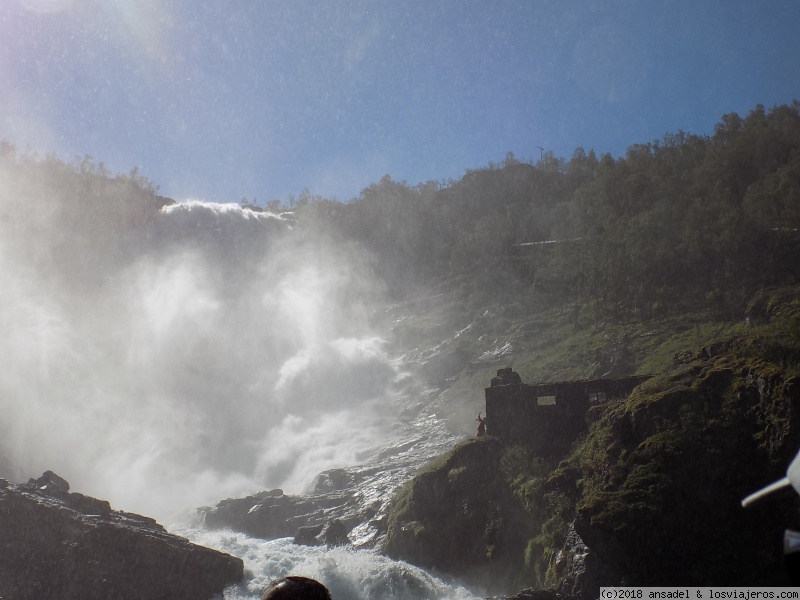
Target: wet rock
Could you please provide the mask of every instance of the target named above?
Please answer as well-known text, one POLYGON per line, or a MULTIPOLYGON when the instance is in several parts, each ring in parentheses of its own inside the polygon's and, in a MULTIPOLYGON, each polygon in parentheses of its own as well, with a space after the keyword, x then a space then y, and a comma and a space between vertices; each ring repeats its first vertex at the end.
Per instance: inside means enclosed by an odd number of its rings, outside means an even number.
POLYGON ((325 525, 321 525, 307 526, 303 526, 299 527, 294 538, 293 543, 297 545, 318 546, 323 544, 323 542, 319 537, 325 525))
POLYGON ((40 478, 36 479, 30 478, 26 487, 44 492, 53 497, 59 497, 68 493, 70 487, 68 482, 53 472, 48 469, 40 478))
POLYGON ((500 441, 488 437, 462 442, 447 455, 442 464, 419 474, 395 496, 389 508, 388 531, 382 549, 384 554, 423 567, 458 576, 470 584, 495 592, 521 587, 531 582, 524 561, 525 548, 535 533, 533 524, 523 505, 504 482, 501 464, 504 447, 500 441))
POLYGON ((563 547, 556 555, 553 566, 561 581, 557 591, 566 597, 574 598, 591 599, 596 597, 597 591, 602 585, 612 585, 617 579, 609 567, 601 562, 594 552, 588 547, 577 531, 574 520, 570 525, 563 547))
POLYGON ((319 492, 323 492, 335 490, 343 490, 348 488, 352 484, 351 479, 347 472, 343 469, 333 469, 324 472, 318 476, 315 487, 315 490, 319 492))
MULTIPOLYGON (((391 439, 360 465, 326 471, 317 479, 314 491, 306 494, 285 494, 280 490, 265 491, 242 498, 223 500, 214 506, 198 508, 198 512, 206 527, 214 529, 228 528, 264 539, 292 537, 300 544, 326 543, 319 536, 326 525, 337 519, 344 524, 346 538, 355 548, 374 548, 380 546, 388 528, 387 505, 396 491, 418 471, 420 465, 446 450, 457 440, 458 436, 447 430, 443 421, 433 414, 422 418, 408 416, 399 425, 397 439, 391 439)), ((419 411, 419 398, 434 393, 430 387, 422 389, 410 387, 403 392, 411 416, 419 411)), ((345 542, 341 535, 337 541, 345 542)))
POLYGON ((745 511, 738 502, 749 493, 780 477, 800 446, 800 409, 792 401, 782 371, 764 362, 751 362, 727 350, 717 357, 707 351, 689 368, 678 369, 657 379, 647 392, 640 391, 630 403, 609 408, 608 427, 594 430, 591 443, 606 450, 599 458, 588 453, 573 457, 583 472, 583 492, 576 503, 575 530, 609 572, 632 585, 699 585, 703 584, 750 585, 785 585, 779 542, 785 527, 796 527, 798 498, 788 495, 745 511))
POLYGON ((203 507, 198 510, 206 527, 213 529, 229 527, 255 537, 270 539, 294 536, 299 528, 311 524, 305 517, 321 509, 314 501, 301 496, 287 496, 281 489, 261 492, 244 498, 223 500, 214 507, 203 507))
POLYGON ((374 509, 362 505, 351 491, 342 491, 304 495, 285 495, 279 490, 271 490, 243 498, 223 500, 214 507, 202 507, 197 510, 208 528, 229 528, 263 539, 274 539, 292 536, 296 544, 335 546, 349 544, 348 534, 356 525, 369 521, 375 514, 374 509))
POLYGON ((69 483, 49 470, 40 478, 21 485, 0 480, 0 597, 18 600, 49 598, 114 599, 186 599, 209 598, 243 578, 243 562, 238 558, 194 544, 167 531, 153 519, 112 509, 107 502, 69 491, 69 483))
POLYGON ((325 544, 329 547, 345 546, 350 544, 350 541, 348 537, 348 528, 340 519, 332 519, 325 527, 321 534, 321 537, 325 544))

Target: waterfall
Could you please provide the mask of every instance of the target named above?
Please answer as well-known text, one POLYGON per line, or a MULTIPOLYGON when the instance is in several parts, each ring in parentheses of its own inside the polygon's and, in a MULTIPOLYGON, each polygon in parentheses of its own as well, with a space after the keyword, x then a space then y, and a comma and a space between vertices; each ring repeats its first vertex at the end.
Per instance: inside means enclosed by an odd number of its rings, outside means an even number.
POLYGON ((155 209, 128 199, 87 195, 77 199, 40 184, 40 190, 22 176, 1 171, 3 201, 0 222, 0 327, 4 334, 0 347, 0 413, 11 417, 0 421, 0 477, 21 481, 51 469, 72 483, 74 490, 111 501, 113 507, 169 520, 178 511, 277 486, 289 492, 303 492, 322 469, 351 465, 392 432, 384 410, 399 374, 379 335, 369 326, 367 298, 378 296, 380 288, 348 245, 331 243, 299 228, 289 216, 254 212, 237 206, 193 201, 155 209))

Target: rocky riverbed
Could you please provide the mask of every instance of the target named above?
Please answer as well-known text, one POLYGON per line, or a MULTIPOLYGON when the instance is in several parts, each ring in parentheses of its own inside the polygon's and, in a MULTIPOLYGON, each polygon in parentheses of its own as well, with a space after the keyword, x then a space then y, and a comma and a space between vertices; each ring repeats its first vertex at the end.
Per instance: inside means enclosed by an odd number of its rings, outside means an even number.
MULTIPOLYGON (((198 512, 204 526, 213 529, 228 528, 264 539, 293 537, 297 543, 311 545, 351 545, 356 548, 373 548, 379 544, 386 532, 388 503, 400 486, 414 476, 421 465, 450 448, 461 436, 448 431, 444 422, 433 413, 424 409, 426 391, 415 390, 399 402, 416 403, 401 415, 390 440, 379 447, 359 465, 325 471, 317 478, 314 489, 305 494, 286 494, 280 489, 267 490, 242 498, 225 499, 212 507, 201 507, 198 512)), ((426 398, 433 399, 437 390, 428 390, 426 398)))

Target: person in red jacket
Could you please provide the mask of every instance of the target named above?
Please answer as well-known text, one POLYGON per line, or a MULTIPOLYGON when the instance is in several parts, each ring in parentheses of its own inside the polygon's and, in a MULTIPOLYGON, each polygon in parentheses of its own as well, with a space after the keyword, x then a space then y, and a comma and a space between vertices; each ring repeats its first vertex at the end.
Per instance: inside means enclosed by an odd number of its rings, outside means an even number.
POLYGON ((476 437, 481 437, 485 435, 486 431, 485 418, 481 418, 481 414, 480 412, 476 420, 479 424, 477 430, 476 437))

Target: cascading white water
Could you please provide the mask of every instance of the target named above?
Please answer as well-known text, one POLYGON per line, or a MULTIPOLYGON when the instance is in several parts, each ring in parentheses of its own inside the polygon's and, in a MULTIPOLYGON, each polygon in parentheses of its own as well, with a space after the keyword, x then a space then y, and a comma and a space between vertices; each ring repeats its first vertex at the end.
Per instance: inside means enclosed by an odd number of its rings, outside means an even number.
POLYGON ((37 170, 27 175, 0 168, 0 331, 0 476, 19 481, 51 469, 69 481, 73 490, 109 500, 117 508, 170 520, 176 511, 276 486, 295 493, 307 487, 322 469, 353 463, 388 434, 382 410, 398 372, 368 324, 363 298, 375 295, 375 284, 345 245, 324 244, 283 217, 244 210, 237 206, 190 202, 156 210, 130 199, 90 194, 79 199, 45 183, 37 170))
POLYGON ((268 579, 299 571, 324 580, 338 598, 471 598, 470 592, 371 551, 298 547, 285 540, 266 542, 238 534, 190 529, 180 516, 200 506, 278 486, 290 493, 303 492, 323 469, 363 464, 360 495, 384 501, 418 463, 453 442, 436 418, 417 419, 406 409, 403 424, 398 421, 402 366, 385 352, 382 339, 368 326, 369 302, 381 291, 356 252, 343 243, 326 242, 297 227, 292 218, 196 201, 155 209, 129 198, 91 193, 79 198, 47 183, 36 165, 28 172, 0 164, 0 385, 0 477, 21 481, 51 469, 69 481, 74 491, 109 500, 114 508, 150 515, 197 541, 243 557, 249 573, 245 584, 226 593, 228 599, 255 598, 268 579))
POLYGON ((240 533, 184 530, 180 532, 200 544, 219 549, 242 558, 249 576, 246 583, 227 589, 224 595, 225 600, 258 600, 261 591, 273 579, 292 574, 299 574, 317 579, 327 585, 334 600, 478 600, 473 592, 455 582, 447 581, 406 563, 389 559, 370 550, 330 549, 295 545, 288 539, 267 541, 250 538, 240 533))

